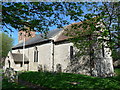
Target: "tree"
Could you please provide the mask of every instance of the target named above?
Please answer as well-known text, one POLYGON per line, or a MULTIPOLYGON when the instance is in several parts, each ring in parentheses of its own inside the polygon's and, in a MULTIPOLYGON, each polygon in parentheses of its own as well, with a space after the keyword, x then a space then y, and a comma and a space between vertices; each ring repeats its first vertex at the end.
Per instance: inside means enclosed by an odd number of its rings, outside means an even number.
POLYGON ((106 2, 108 3, 103 2, 103 6, 101 10, 102 10, 101 15, 102 13, 103 18, 102 18, 104 22, 103 23, 105 26, 107 30, 106 34, 107 33, 108 33, 109 41, 108 39, 108 44, 112 51, 112 55, 114 59, 118 59, 120 58, 115 56, 119 56, 119 52, 118 54, 119 51, 118 51, 120 47, 120 34, 119 36, 120 32, 120 11, 119 13, 120 7, 120 2, 108 2, 110 3, 106 2))
MULTIPOLYGON (((44 32, 44 33, 48 31, 49 27, 54 26, 52 25, 57 25, 59 27, 63 25, 68 24, 67 19, 68 17, 69 19, 68 15, 71 14, 71 15, 74 14, 73 10, 78 10, 80 11, 76 13, 82 14, 83 13, 81 9, 80 9, 83 3, 78 3, 70 2, 72 3, 58 2, 60 3, 56 2, 30 2, 14 3, 8 3, 4 2, 3 4, 2 2, 2 15, 3 17, 2 22, 4 27, 8 29, 9 30, 3 29, 5 32, 11 31, 9 32, 13 32, 12 28, 14 28, 18 30, 25 25, 31 28, 29 29, 35 30, 39 32, 44 32), (78 7, 78 8, 76 7, 77 5, 78 7), (72 7, 75 6, 74 8, 72 7), (67 17, 67 18, 63 18, 66 17, 67 17), (72 9, 72 13, 71 11, 72 9), (10 26, 12 27, 9 27, 10 26)), ((74 17, 70 17, 71 19, 74 17)))
MULTIPOLYGON (((15 3, 8 2, 10 3, 3 2, 2 5, 2 15, 3 31, 6 32, 13 32, 13 29, 11 28, 16 28, 14 29, 18 30, 25 25, 31 28, 29 29, 32 30, 36 30, 37 32, 46 33, 50 29, 48 28, 56 25, 57 27, 61 27, 65 25, 69 24, 69 20, 77 21, 83 21, 83 20, 92 18, 96 16, 99 16, 98 22, 101 18, 102 19, 105 26, 107 28, 110 39, 110 43, 111 42, 115 41, 115 42, 111 44, 109 43, 110 45, 116 45, 116 49, 117 48, 119 47, 119 43, 120 42, 116 43, 115 39, 116 40, 120 41, 119 40, 118 37, 119 39, 118 29, 120 25, 118 24, 120 20, 119 21, 119 16, 120 2, 100 2, 102 3, 94 2, 84 2, 86 3, 80 2, 33 2, 18 2, 20 3, 14 2, 15 3), (115 34, 116 32, 113 35, 113 29, 110 28, 114 28, 114 31, 118 31, 117 32, 117 34, 115 34), (86 10, 83 10, 83 8, 86 8, 86 10), (113 37, 115 38, 112 38, 113 37)), ((107 33, 107 31, 104 32, 107 33)), ((112 49, 113 46, 111 46, 112 49)), ((83 25, 85 25, 84 23, 83 25)), ((103 35, 105 35, 104 33, 103 35)))
MULTIPOLYGON (((120 22, 119 17, 120 3, 118 2, 109 2, 105 3, 101 3, 101 6, 100 4, 96 3, 87 3, 86 6, 87 4, 89 8, 87 9, 91 12, 83 16, 87 19, 80 24, 75 24, 71 25, 71 28, 67 29, 66 28, 67 36, 74 37, 71 40, 74 44, 80 51, 76 54, 78 54, 78 56, 80 56, 79 54, 85 55, 83 54, 89 54, 90 58, 90 65, 91 67, 93 63, 92 63, 95 57, 94 55, 95 53, 93 52, 97 50, 93 47, 97 41, 99 48, 97 45, 97 49, 100 49, 105 50, 101 48, 105 47, 104 44, 106 41, 107 43, 107 47, 109 47, 112 51, 112 57, 115 57, 115 52, 113 51, 119 48, 119 43, 118 43, 120 39, 119 32, 120 27, 119 26, 120 22), (96 14, 90 13, 93 11, 94 13, 97 12, 96 14), (97 37, 102 37, 98 39, 97 38, 97 37), (92 18, 96 16, 98 17, 94 18, 92 18), (81 50, 82 50, 84 51, 81 52, 81 50), (99 7, 97 6, 99 5, 99 7), (75 30, 76 29, 78 30, 75 30), (101 43, 103 44, 100 44, 101 43)), ((104 51, 102 52, 103 56, 105 55, 104 51)), ((91 68, 90 66, 90 72, 92 69, 91 68)), ((92 73, 91 74, 92 76, 92 73)))
POLYGON ((0 51, 0 56, 1 54, 0 59, 2 58, 5 58, 6 57, 8 53, 11 49, 13 45, 13 38, 9 37, 8 35, 4 33, 0 33, 0 39, 1 37, 0 44, 0 48, 1 46, 0 51))
POLYGON ((98 51, 98 50, 100 51, 102 47, 103 44, 100 43, 103 43, 103 39, 101 33, 104 33, 99 29, 103 28, 98 24, 98 20, 100 24, 100 22, 99 17, 94 17, 96 18, 91 18, 83 21, 83 22, 72 24, 72 25, 67 27, 66 29, 65 27, 65 32, 66 30, 65 35, 69 36, 67 37, 71 37, 70 40, 72 43, 73 41, 75 48, 76 46, 78 50, 77 51, 75 54, 74 58, 73 59, 77 57, 79 57, 80 59, 80 57, 85 55, 86 57, 86 55, 89 56, 90 62, 89 61, 90 65, 90 74, 93 75, 92 70, 92 69, 94 65, 93 63, 95 58, 100 58, 102 57, 97 57, 99 56, 94 54, 99 54, 102 52, 97 53, 99 52, 95 53, 94 51, 98 51), (98 37, 102 37, 100 38, 98 40, 98 37), (97 26, 98 25, 100 26, 97 26))

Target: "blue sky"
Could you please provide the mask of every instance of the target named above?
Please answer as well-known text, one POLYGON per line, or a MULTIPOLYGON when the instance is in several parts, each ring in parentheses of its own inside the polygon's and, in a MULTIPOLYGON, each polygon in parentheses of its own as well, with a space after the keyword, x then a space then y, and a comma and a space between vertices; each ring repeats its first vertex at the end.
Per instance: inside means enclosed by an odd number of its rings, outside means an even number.
MULTIPOLYGON (((14 42, 13 45, 15 45, 18 44, 18 30, 16 30, 16 29, 12 28, 14 32, 11 33, 10 31, 9 34, 7 33, 6 34, 7 34, 14 39, 14 42), (10 35, 11 34, 11 35, 10 35)), ((52 27, 50 27, 50 30, 52 30, 57 28, 57 26, 52 26, 52 27)), ((69 19, 69 21, 70 23, 74 23, 75 22, 69 19)), ((36 34, 38 34, 37 32, 36 34)))
MULTIPOLYGON (((18 43, 18 30, 16 30, 13 28, 11 29, 15 32, 12 32, 12 34, 10 31, 8 35, 10 36, 10 34, 12 35, 11 36, 14 40, 14 44, 13 45, 19 44, 18 43)), ((64 18, 68 18, 66 19, 70 22, 68 23, 74 23, 75 21, 71 20, 69 19, 71 18, 67 17, 64 18)), ((82 8, 84 12, 84 13, 88 13, 89 12, 85 9, 87 8, 83 6, 82 8)), ((52 26, 51 28, 50 26, 50 30, 56 29, 57 27, 56 26, 52 26)), ((7 31, 7 28, 5 28, 6 29, 7 31)), ((77 22, 78 22, 77 20, 76 23, 77 22)), ((9 25, 9 27, 10 27, 10 26, 9 25)), ((8 31, 9 31, 10 30, 8 30, 8 31)))

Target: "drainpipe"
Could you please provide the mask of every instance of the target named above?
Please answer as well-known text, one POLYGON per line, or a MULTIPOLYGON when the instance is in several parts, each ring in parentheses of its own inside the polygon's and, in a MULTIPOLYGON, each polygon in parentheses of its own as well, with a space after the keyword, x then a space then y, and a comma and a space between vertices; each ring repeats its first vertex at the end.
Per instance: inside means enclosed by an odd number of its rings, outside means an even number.
POLYGON ((54 40, 51 40, 52 48, 51 47, 52 51, 52 70, 54 73, 54 40))
POLYGON ((24 49, 25 51, 25 36, 24 34, 23 46, 23 64, 22 64, 24 68, 24 60, 25 62, 24 58, 25 60, 25 56, 24 53, 25 55, 24 49))

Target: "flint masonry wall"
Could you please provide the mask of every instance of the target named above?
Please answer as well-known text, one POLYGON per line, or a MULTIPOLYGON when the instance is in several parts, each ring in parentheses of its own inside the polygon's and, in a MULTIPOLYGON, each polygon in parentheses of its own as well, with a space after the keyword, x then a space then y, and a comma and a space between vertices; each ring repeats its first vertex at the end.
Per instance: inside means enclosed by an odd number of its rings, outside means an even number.
POLYGON ((56 66, 59 64, 61 65, 62 72, 65 72, 63 71, 67 68, 68 64, 69 62, 70 64, 70 46, 74 45, 71 43, 61 43, 63 44, 58 44, 54 45, 54 70, 57 71, 56 67, 57 68, 56 66))
POLYGON ((38 54, 39 52, 38 60, 38 64, 41 65, 42 65, 42 69, 45 71, 52 71, 52 50, 51 46, 52 48, 52 43, 51 42, 37 46, 38 48, 38 54))
MULTIPOLYGON (((36 45, 36 46, 38 50, 38 62, 34 62, 34 49, 35 45, 34 47, 26 48, 25 51, 25 55, 28 57, 29 61, 29 71, 38 71, 38 65, 41 65, 43 70, 46 71, 57 71, 57 65, 60 64, 61 66, 61 68, 62 72, 77 73, 83 74, 90 75, 89 70, 90 72, 89 56, 83 56, 76 62, 78 63, 76 63, 71 66, 70 59, 70 46, 74 46, 73 45, 72 43, 65 43, 53 44, 52 41, 51 42, 40 45, 36 45), (66 70, 68 71, 65 71, 66 70)), ((97 58, 94 58, 93 70, 92 71, 94 76, 104 76, 104 77, 113 75, 114 71, 113 67, 112 62, 111 52, 109 48, 104 47, 104 57, 102 56, 102 52, 101 50, 103 49, 96 50, 95 48, 95 53, 94 53, 96 57, 97 58)), ((19 51, 17 50, 13 50, 14 53, 19 51)), ((19 49, 20 53, 22 53, 22 49, 19 49)))
MULTIPOLYGON (((46 43, 41 45, 37 45, 33 47, 25 48, 25 50, 24 51, 26 56, 29 60, 29 71, 38 71, 38 66, 39 64, 42 65, 43 70, 45 70, 45 69, 49 71, 52 71, 52 50, 51 46, 52 48, 52 43, 50 42, 48 43, 46 43), (35 47, 37 47, 38 53, 38 62, 34 62, 34 53, 35 47)), ((19 52, 18 51, 18 50, 13 50, 12 53, 19 53, 20 52, 22 54, 23 53, 23 49, 19 49, 19 52)))
MULTIPOLYGON (((13 67, 15 71, 21 71, 22 70, 21 63, 15 63, 11 53, 10 51, 8 54, 9 57, 6 57, 5 61, 5 65, 4 69, 6 70, 6 68, 9 68, 9 64, 12 69, 13 67), (9 63, 10 60, 10 65, 9 63)), ((25 70, 29 69, 28 68, 28 64, 25 64, 24 67, 25 70)))

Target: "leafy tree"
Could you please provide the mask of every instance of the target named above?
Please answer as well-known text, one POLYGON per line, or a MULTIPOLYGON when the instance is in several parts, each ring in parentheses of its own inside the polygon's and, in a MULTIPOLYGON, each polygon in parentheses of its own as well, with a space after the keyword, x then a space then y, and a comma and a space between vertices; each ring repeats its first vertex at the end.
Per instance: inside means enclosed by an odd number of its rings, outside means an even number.
MULTIPOLYGON (((77 54, 83 54, 81 55, 87 54, 91 55, 90 56, 90 71, 92 71, 93 58, 95 58, 94 54, 94 50, 97 51, 97 49, 102 49, 103 45, 103 44, 100 43, 107 42, 108 47, 112 50, 112 57, 115 59, 120 59, 118 51, 120 47, 119 43, 120 41, 120 37, 119 33, 120 27, 120 12, 119 14, 120 8, 120 2, 105 2, 101 3, 101 5, 97 3, 87 3, 88 9, 90 12, 88 15, 87 13, 84 17, 88 20, 86 20, 79 25, 74 24, 71 26, 73 30, 72 30, 65 30, 70 32, 67 32, 68 36, 75 38, 70 40, 74 43, 74 45, 80 50, 77 54), (96 49, 92 46, 95 46, 95 43, 98 43, 99 47, 98 45, 96 49), (96 18, 92 18, 95 16, 97 16, 96 18), (102 37, 98 39, 97 38, 97 37, 102 37), (78 29, 76 30, 73 29, 78 29), (87 48, 88 50, 85 49, 87 48), (92 12, 94 13, 91 13, 92 12), (100 25, 101 24, 103 25, 100 25)), ((106 53, 102 53, 104 57, 104 55, 106 53)))
POLYGON ((0 48, 1 46, 0 51, 0 55, 1 55, 0 59, 3 58, 5 58, 6 57, 8 53, 11 49, 13 45, 13 38, 9 37, 8 35, 4 33, 0 33, 0 39, 1 37, 0 44, 0 48))
POLYGON ((110 43, 109 44, 111 48, 113 53, 112 54, 113 58, 116 59, 120 59, 119 54, 120 50, 119 52, 120 46, 120 11, 119 13, 120 9, 120 2, 114 2, 112 3, 104 3, 104 5, 106 9, 102 11, 104 11, 107 12, 108 18, 105 18, 110 22, 106 22, 106 27, 108 27, 109 34, 110 38, 110 43))
MULTIPOLYGON (((80 9, 83 3, 78 3, 70 2, 72 3, 58 2, 60 3, 56 2, 26 2, 12 3, 8 2, 10 3, 3 2, 5 3, 2 3, 2 15, 3 17, 2 22, 4 27, 10 30, 10 32, 13 32, 12 27, 18 30, 25 25, 28 26, 33 30, 33 29, 39 32, 44 32, 44 33, 48 31, 50 26, 57 25, 59 27, 63 25, 68 24, 68 18, 69 18, 73 19, 74 17, 73 16, 69 17, 68 15, 73 15, 71 14, 77 13, 73 10, 77 10, 80 16, 83 13, 81 9, 80 9), (10 25, 12 28, 8 27, 10 25), (65 17, 67 18, 64 18, 65 17)), ((7 30, 3 28, 4 31, 7 32, 8 32, 7 30)))
MULTIPOLYGON (((12 27, 18 30, 25 25, 30 27, 30 30, 35 30, 42 33, 48 33, 46 32, 50 29, 48 28, 56 25, 57 27, 61 27, 68 24, 70 20, 77 21, 82 21, 86 19, 88 19, 88 20, 96 16, 100 18, 98 19, 97 20, 98 23, 102 18, 103 23, 105 26, 107 30, 101 35, 106 36, 104 35, 108 34, 110 42, 113 42, 114 40, 114 43, 109 43, 111 48, 112 48, 116 45, 116 48, 120 47, 119 46, 119 34, 118 35, 119 30, 118 30, 120 25, 119 24, 119 17, 120 2, 100 2, 102 3, 94 2, 85 2, 87 3, 79 2, 18 2, 20 3, 14 2, 3 2, 2 5, 2 15, 3 31, 8 32, 8 30, 6 30, 6 28, 10 30, 10 32, 14 32, 13 31, 12 27), (114 30, 115 33, 113 35, 113 30, 114 30), (118 43, 116 43, 116 39, 118 42, 118 43), (82 9, 85 8, 86 8, 86 10, 82 9), (115 28, 113 29, 111 28, 115 28)), ((82 25, 84 28, 84 24, 86 29, 86 27, 85 23, 82 25)), ((94 27, 90 25, 88 25, 91 27, 94 27)), ((100 26, 99 28, 98 32, 100 30, 100 26)))
MULTIPOLYGON (((115 55, 116 49, 117 51, 120 47, 120 34, 119 36, 120 32, 120 11, 119 13, 120 9, 120 2, 106 2, 98 3, 92 2, 94 3, 86 3, 85 5, 87 6, 87 10, 90 12, 84 15, 85 20, 86 19, 81 25, 77 25, 77 28, 76 26, 75 28, 76 25, 72 25, 73 28, 79 29, 81 27, 87 31, 84 32, 84 34, 82 30, 77 31, 73 30, 73 33, 71 29, 72 35, 69 31, 67 34, 72 37, 77 38, 77 39, 73 41, 72 39, 72 41, 77 45, 77 41, 78 43, 80 39, 81 38, 85 38, 80 36, 82 35, 82 36, 87 33, 88 36, 89 34, 89 36, 93 34, 95 33, 93 32, 99 32, 99 33, 101 37, 101 39, 99 40, 101 43, 101 40, 105 40, 107 43, 108 45, 111 49, 113 51, 112 56, 115 57, 116 57, 115 55), (104 29, 104 31, 99 31, 102 29, 104 29), (109 38, 106 40, 105 39, 105 37, 109 38), (92 18, 96 16, 97 16, 97 18, 92 18), (86 30, 86 28, 88 28, 89 26, 89 29, 86 30), (99 25, 102 24, 103 26, 99 25), (98 25, 98 27, 95 26, 98 25), (97 23, 100 22, 102 23, 97 23), (74 33, 76 34, 73 34, 74 33)), ((83 46, 88 45, 88 46, 91 45, 90 41, 88 42, 83 42, 84 45, 81 45, 83 46)), ((94 43, 92 39, 91 42, 93 42, 94 43)), ((80 45, 78 45, 78 46, 82 46, 80 45)), ((82 47, 78 47, 80 48, 82 47)), ((79 20, 79 17, 78 18, 79 20)))
MULTIPOLYGON (((73 37, 72 41, 76 47, 77 47, 80 51, 82 47, 83 52, 82 53, 80 52, 77 54, 89 54, 90 56, 90 60, 92 63, 93 57, 93 46, 96 41, 99 45, 98 47, 102 48, 102 44, 99 44, 100 43, 104 41, 106 41, 109 47, 113 50, 116 48, 119 48, 120 36, 119 37, 120 19, 120 13, 119 15, 120 7, 120 2, 100 2, 102 3, 94 2, 85 2, 87 3, 79 2, 48 2, 34 2, 36 3, 30 2, 24 2, 20 3, 2 3, 2 7, 3 11, 2 10, 3 18, 3 26, 10 30, 12 32, 14 31, 9 27, 7 26, 9 25, 14 28, 19 30, 19 29, 25 25, 30 27, 30 30, 35 30, 39 32, 47 33, 47 32, 51 26, 56 25, 58 26, 56 27, 61 27, 65 25, 69 24, 69 20, 72 20, 78 22, 78 21, 82 21, 82 24, 76 25, 78 24, 75 24, 71 25, 70 29, 66 29, 65 27, 68 36, 73 37), (95 38, 99 36, 101 36, 100 40, 95 38), (83 49, 88 49, 89 52, 87 52, 83 49), (105 37, 108 37, 108 39, 105 39, 105 37), (101 29, 105 29, 103 30, 101 32, 101 29), (82 9, 85 8, 86 8, 86 10, 82 9), (82 29, 82 30, 80 29, 81 27, 82 29), (100 24, 102 23, 103 25, 100 24)), ((7 31, 3 29, 5 32, 9 32, 7 31)))

